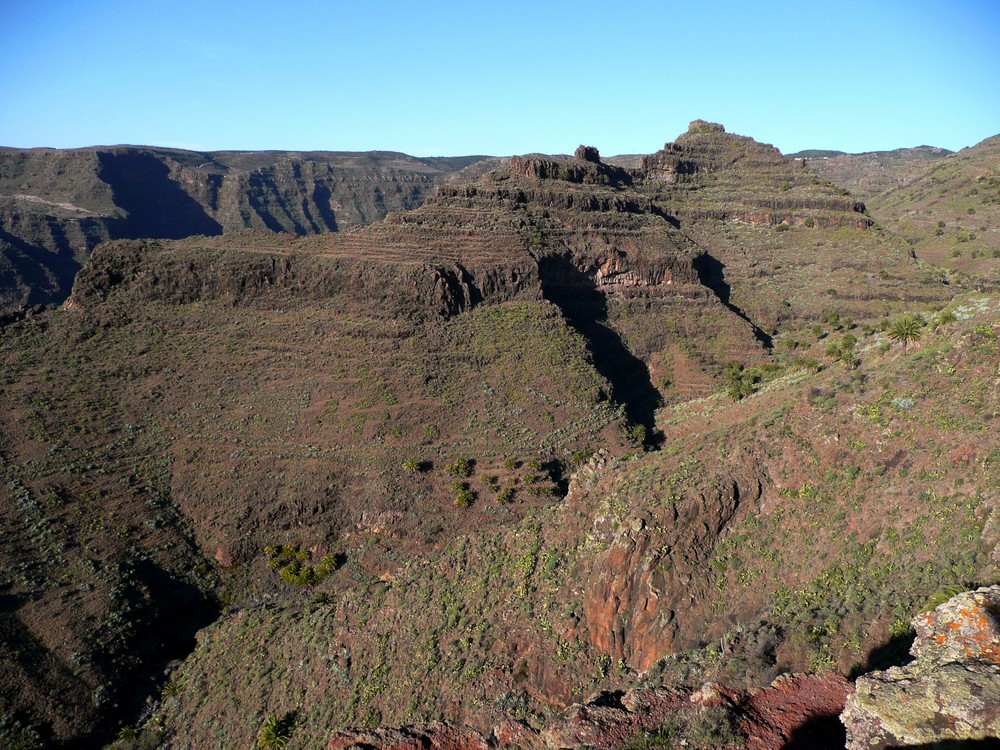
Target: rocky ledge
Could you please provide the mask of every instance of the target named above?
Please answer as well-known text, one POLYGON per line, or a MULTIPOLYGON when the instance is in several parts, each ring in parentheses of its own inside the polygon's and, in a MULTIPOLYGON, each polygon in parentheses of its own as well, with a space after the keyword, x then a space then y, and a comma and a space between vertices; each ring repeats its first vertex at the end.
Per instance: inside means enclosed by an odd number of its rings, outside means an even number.
POLYGON ((849 698, 841 718, 847 730, 847 750, 878 750, 882 748, 913 745, 926 746, 965 741, 981 741, 1000 738, 1000 585, 959 594, 930 612, 918 615, 912 622, 916 637, 910 652, 915 659, 907 665, 874 672, 858 679, 856 692, 849 698))
POLYGON ((575 704, 551 719, 540 732, 518 721, 504 720, 486 737, 470 729, 441 724, 409 728, 338 732, 330 738, 326 750, 481 750, 514 746, 535 750, 557 750, 586 747, 595 750, 666 746, 732 748, 751 750, 790 750, 796 748, 815 750, 838 750, 843 747, 843 731, 836 718, 851 687, 845 679, 831 674, 813 675, 784 675, 767 688, 754 691, 734 690, 712 682, 699 689, 640 688, 624 692, 599 694, 584 704, 575 704))

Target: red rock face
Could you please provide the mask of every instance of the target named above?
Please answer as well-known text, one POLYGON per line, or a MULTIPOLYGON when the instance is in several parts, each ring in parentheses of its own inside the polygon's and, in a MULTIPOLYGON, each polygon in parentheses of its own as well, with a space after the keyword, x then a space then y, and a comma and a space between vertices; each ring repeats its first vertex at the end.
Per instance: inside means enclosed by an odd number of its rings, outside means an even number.
POLYGON ((750 750, 839 750, 844 744, 844 731, 837 718, 852 687, 844 678, 832 674, 784 675, 767 688, 755 691, 732 690, 710 682, 698 690, 657 688, 640 688, 621 694, 601 694, 585 704, 575 704, 550 720, 540 732, 512 720, 502 721, 488 737, 468 729, 445 724, 369 731, 347 731, 331 736, 326 750, 484 750, 489 747, 514 746, 551 750, 588 747, 597 750, 613 750, 637 739, 663 733, 670 726, 677 742, 684 740, 685 727, 707 712, 733 717, 735 734, 743 736, 732 746, 750 750))
POLYGON ((676 725, 678 715, 694 716, 706 709, 724 709, 732 715, 745 738, 738 743, 747 750, 791 750, 795 748, 823 750, 843 747, 843 730, 836 718, 851 689, 850 683, 836 674, 782 676, 769 687, 756 691, 732 690, 710 682, 695 692, 659 688, 634 690, 625 694, 616 706, 600 706, 601 700, 584 706, 573 706, 553 721, 541 734, 548 748, 591 747, 610 750, 645 732, 655 732, 665 726, 676 725))
POLYGON ((674 612, 659 605, 665 592, 665 577, 660 568, 660 556, 651 549, 651 540, 641 519, 636 519, 631 527, 600 557, 586 589, 584 607, 592 643, 615 660, 624 659, 638 669, 647 669, 663 654, 671 650, 675 628, 670 627, 674 612))
POLYGON ((741 698, 735 693, 740 711, 740 724, 747 736, 746 750, 769 750, 780 747, 784 750, 843 748, 844 731, 837 718, 854 686, 838 674, 782 676, 769 687, 741 698))
POLYGON ((749 474, 740 480, 742 492, 735 481, 728 487, 706 488, 700 494, 678 500, 673 506, 673 522, 665 527, 651 528, 646 518, 635 517, 611 533, 608 548, 594 557, 584 597, 584 614, 591 642, 615 660, 623 659, 635 669, 646 670, 665 654, 698 638, 701 625, 690 618, 685 624, 678 621, 674 614, 683 611, 702 596, 705 583, 701 564, 714 545, 720 532, 734 517, 742 501, 755 502, 760 493, 760 480, 749 474))

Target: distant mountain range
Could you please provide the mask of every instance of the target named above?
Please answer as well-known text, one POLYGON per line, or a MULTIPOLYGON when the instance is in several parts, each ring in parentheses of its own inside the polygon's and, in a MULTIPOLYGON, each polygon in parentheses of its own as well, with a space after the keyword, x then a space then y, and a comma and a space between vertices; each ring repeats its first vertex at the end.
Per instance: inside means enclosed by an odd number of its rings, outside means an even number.
POLYGON ((61 302, 69 293, 72 280, 94 246, 104 240, 126 238, 178 238, 193 235, 215 235, 248 227, 304 234, 348 229, 381 219, 389 212, 418 207, 437 184, 484 157, 418 158, 392 152, 199 152, 147 147, 117 146, 66 150, 42 149, 0 149, 0 311, 26 304, 61 302))
POLYGON ((787 155, 791 158, 807 160, 809 169, 834 183, 846 189, 863 200, 867 201, 878 194, 908 181, 927 168, 932 163, 953 153, 945 149, 929 146, 919 146, 914 148, 902 148, 889 151, 880 151, 852 154, 837 151, 819 150, 807 150, 787 155))

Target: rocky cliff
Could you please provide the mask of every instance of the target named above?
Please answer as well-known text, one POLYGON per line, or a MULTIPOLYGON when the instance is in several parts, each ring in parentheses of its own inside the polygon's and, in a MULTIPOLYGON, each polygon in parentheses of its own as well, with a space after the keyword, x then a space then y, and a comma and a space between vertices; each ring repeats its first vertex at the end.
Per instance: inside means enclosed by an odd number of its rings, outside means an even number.
POLYGON ((482 157, 420 159, 392 152, 193 152, 171 149, 120 146, 71 150, 37 149, 0 149, 0 311, 28 303, 60 302, 69 292, 73 277, 98 241, 122 238, 178 238, 194 235, 213 235, 252 227, 303 234, 342 230, 376 221, 389 212, 414 208, 440 183, 482 157))

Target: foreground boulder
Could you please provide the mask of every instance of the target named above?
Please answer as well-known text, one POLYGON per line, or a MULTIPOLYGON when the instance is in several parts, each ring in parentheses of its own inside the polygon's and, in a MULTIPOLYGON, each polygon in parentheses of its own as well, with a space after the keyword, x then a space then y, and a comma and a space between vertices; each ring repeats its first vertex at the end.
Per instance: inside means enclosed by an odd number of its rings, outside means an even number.
POLYGON ((875 672, 858 679, 856 691, 849 699, 841 718, 847 730, 849 750, 871 750, 902 745, 930 744, 945 741, 1000 738, 1000 585, 957 595, 931 612, 920 614, 912 621, 917 636, 910 653, 916 658, 908 665, 875 672))

